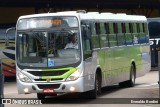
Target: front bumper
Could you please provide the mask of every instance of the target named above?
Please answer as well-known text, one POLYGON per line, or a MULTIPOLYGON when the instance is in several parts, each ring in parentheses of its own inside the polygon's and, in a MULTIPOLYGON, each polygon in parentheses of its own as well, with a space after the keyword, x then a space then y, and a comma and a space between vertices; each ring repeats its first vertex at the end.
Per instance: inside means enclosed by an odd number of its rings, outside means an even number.
POLYGON ((39 93, 44 93, 43 90, 43 89, 48 88, 48 86, 53 89, 54 89, 52 93, 62 93, 77 92, 84 92, 84 88, 83 83, 84 77, 81 77, 76 80, 74 81, 59 81, 40 83, 41 82, 27 83, 23 82, 18 79, 17 78, 17 83, 18 93, 21 94, 39 93), (74 88, 73 87, 75 88, 73 92, 73 90, 71 92, 71 87, 74 88), (23 91, 27 89, 28 90, 27 92, 23 91))

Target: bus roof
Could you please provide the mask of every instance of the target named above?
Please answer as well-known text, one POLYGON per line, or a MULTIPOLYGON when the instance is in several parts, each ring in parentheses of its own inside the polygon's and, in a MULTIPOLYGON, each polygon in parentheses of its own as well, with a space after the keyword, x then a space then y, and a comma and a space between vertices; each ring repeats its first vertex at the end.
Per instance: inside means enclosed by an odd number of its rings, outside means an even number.
POLYGON ((137 15, 128 15, 124 13, 118 13, 116 14, 108 12, 104 13, 93 12, 89 12, 85 13, 86 12, 69 11, 65 11, 63 12, 49 13, 35 14, 31 15, 27 15, 19 17, 19 19, 28 18, 38 17, 53 16, 74 16, 79 17, 80 20, 94 20, 98 19, 107 20, 111 20, 126 21, 147 21, 146 17, 145 16, 137 15))

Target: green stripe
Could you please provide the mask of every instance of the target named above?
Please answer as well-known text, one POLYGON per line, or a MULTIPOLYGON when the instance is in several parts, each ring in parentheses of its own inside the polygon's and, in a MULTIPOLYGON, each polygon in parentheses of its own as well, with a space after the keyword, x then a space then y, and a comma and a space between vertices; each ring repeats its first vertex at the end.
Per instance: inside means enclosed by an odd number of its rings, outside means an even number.
POLYGON ((41 79, 45 79, 49 78, 53 79, 66 78, 70 76, 71 74, 77 70, 77 68, 69 67, 68 68, 64 68, 52 69, 45 69, 41 71, 43 72, 48 71, 53 72, 57 72, 61 70, 67 70, 69 71, 63 74, 64 75, 56 76, 42 76, 41 79))

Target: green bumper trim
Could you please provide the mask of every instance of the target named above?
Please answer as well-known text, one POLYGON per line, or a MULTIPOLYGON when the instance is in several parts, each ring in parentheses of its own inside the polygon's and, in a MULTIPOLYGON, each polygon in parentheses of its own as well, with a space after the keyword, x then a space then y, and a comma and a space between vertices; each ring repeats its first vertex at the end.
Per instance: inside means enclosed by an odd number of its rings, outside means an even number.
POLYGON ((62 79, 69 77, 71 74, 77 70, 77 68, 69 67, 68 68, 64 68, 52 69, 45 69, 41 71, 43 72, 48 71, 53 72, 57 72, 61 70, 66 70, 66 73, 63 74, 58 76, 41 76, 41 79, 48 79, 46 78, 55 79, 59 79, 64 78, 62 79))

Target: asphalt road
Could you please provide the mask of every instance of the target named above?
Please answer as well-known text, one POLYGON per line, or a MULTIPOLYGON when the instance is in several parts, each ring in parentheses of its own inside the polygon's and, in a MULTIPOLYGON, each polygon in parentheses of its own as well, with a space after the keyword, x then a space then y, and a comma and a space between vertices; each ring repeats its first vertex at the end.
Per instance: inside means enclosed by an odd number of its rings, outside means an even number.
MULTIPOLYGON (((44 104, 40 105, 42 104, 37 105, 33 104, 28 105, 24 104, 16 105, 18 104, 5 104, 5 107, 33 107, 37 106, 42 107, 65 107, 63 106, 70 107, 89 107, 87 106, 97 107, 101 106, 102 107, 160 107, 160 104, 157 104, 157 101, 153 98, 159 98, 159 86, 157 82, 159 80, 158 71, 150 71, 152 72, 148 72, 145 76, 137 78, 135 87, 127 88, 122 88, 115 84, 116 85, 106 87, 102 89, 102 93, 96 100, 90 99, 76 99, 78 95, 72 94, 59 96, 58 98, 62 98, 57 100, 57 96, 56 98, 52 97, 48 97, 48 100, 46 101, 43 100, 39 102, 41 102, 44 104), (147 100, 151 101, 151 103, 146 103, 146 97, 147 98, 152 98, 147 100), (140 101, 140 104, 135 103, 135 101, 140 101), (132 104, 129 103, 133 102, 132 103, 132 104)), ((36 98, 36 94, 26 94, 28 95, 20 94, 20 96, 17 92, 16 83, 14 79, 10 79, 9 81, 5 82, 4 93, 5 98, 36 98)))

